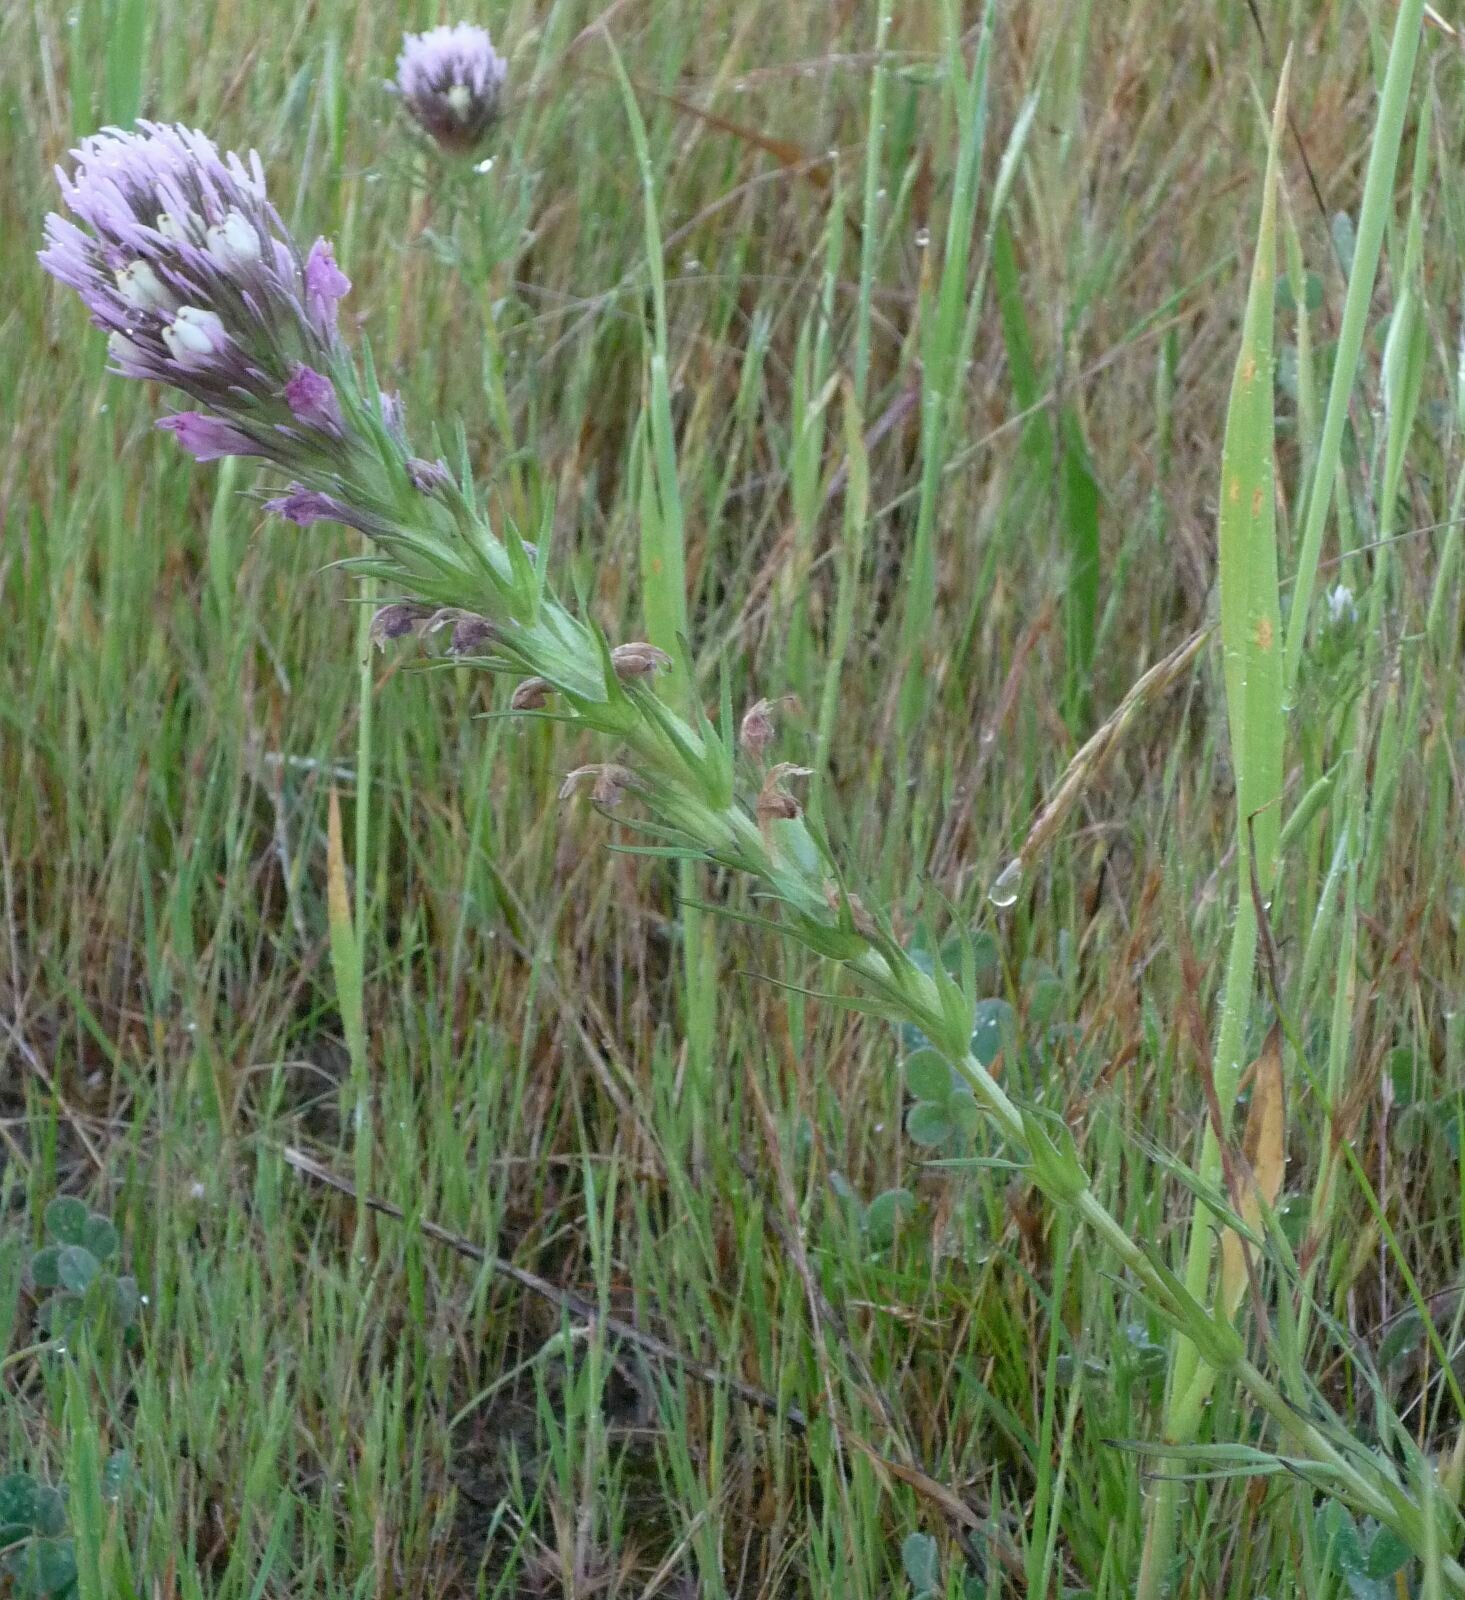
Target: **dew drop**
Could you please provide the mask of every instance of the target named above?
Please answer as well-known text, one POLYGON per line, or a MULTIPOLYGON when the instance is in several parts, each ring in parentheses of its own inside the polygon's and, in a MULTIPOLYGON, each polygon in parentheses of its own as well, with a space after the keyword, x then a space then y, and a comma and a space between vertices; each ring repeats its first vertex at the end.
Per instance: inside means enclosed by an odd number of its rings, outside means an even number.
POLYGON ((929 246, 930 240, 930 231, 928 227, 922 226, 917 229, 914 238, 916 247, 923 250, 929 246))
POLYGON ((994 906, 1004 909, 1010 907, 1016 902, 1022 887, 1023 868, 1021 858, 1014 858, 1002 871, 989 890, 988 895, 989 900, 994 906))

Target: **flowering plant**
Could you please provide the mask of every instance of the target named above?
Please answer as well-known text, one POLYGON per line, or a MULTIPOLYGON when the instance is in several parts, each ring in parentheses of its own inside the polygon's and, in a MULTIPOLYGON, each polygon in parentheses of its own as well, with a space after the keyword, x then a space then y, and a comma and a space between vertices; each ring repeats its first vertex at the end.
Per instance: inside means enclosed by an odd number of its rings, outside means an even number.
MULTIPOLYGON (((519 678, 510 705, 521 714, 554 717, 615 740, 612 759, 570 773, 562 793, 588 788, 594 804, 613 809, 634 795, 647 853, 716 863, 754 878, 781 913, 777 921, 751 916, 839 965, 858 991, 824 998, 917 1028, 955 1071, 960 1090, 1000 1133, 1031 1184, 1102 1239, 1150 1305, 1266 1412, 1291 1451, 1285 1462, 1393 1530, 1418 1552, 1435 1545, 1431 1516, 1448 1520, 1440 1543, 1455 1546, 1460 1515, 1441 1494, 1415 1500, 1388 1459, 1360 1449, 1316 1393, 1286 1394, 1251 1359, 1229 1316, 1206 1310, 1147 1243, 1134 1239, 1093 1193, 1067 1126, 1051 1113, 1016 1102, 971 1049, 976 1001, 971 958, 953 975, 939 961, 928 971, 903 948, 886 913, 861 903, 790 787, 803 769, 764 760, 775 736, 771 704, 762 700, 738 721, 725 688, 715 721, 697 703, 687 664, 644 642, 614 643, 556 599, 549 584, 549 539, 529 545, 512 526, 494 529, 473 484, 461 438, 453 465, 439 451, 413 455, 399 403, 379 390, 368 358, 358 371, 340 335, 336 308, 350 286, 324 239, 302 253, 267 200, 258 157, 222 156, 202 133, 148 123, 138 133, 103 132, 79 146, 75 176, 60 175, 63 196, 76 221, 48 217, 42 265, 78 293, 108 337, 117 371, 171 385, 197 405, 160 423, 201 461, 228 455, 262 456, 294 480, 269 507, 300 525, 331 518, 367 534, 376 552, 351 564, 399 593, 375 620, 379 641, 450 624, 452 647, 465 662, 519 678)), ((1275 1457, 1232 1445, 1224 1463, 1262 1472, 1275 1457)), ((1456 1593, 1465 1594, 1465 1569, 1451 1559, 1441 1565, 1456 1593)), ((1254 1238, 1218 1195, 1207 1204, 1254 1238)), ((1421 1474, 1434 1470, 1416 1451, 1410 1465, 1421 1474)))

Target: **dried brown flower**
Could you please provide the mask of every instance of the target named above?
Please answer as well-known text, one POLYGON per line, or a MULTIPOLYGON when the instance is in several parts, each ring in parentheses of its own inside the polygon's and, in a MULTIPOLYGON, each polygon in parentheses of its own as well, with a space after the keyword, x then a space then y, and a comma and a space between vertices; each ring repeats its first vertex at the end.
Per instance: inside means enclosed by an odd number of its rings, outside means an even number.
POLYGON ((834 884, 826 886, 826 900, 831 910, 837 914, 846 910, 855 930, 863 937, 870 939, 877 937, 879 930, 874 920, 857 895, 849 892, 841 892, 834 884))
POLYGON ((587 782, 591 784, 591 799, 598 807, 613 808, 619 804, 627 788, 641 787, 633 772, 623 766, 611 763, 593 763, 572 770, 566 777, 559 791, 559 799, 568 799, 581 790, 587 782))
POLYGON ((384 649, 388 641, 399 639, 422 629, 432 615, 432 608, 413 602, 398 602, 381 607, 373 617, 369 631, 370 640, 377 648, 384 649))
POLYGON ((745 751, 755 758, 761 758, 776 736, 776 729, 772 714, 779 705, 797 705, 797 697, 791 693, 774 699, 760 698, 745 713, 740 726, 740 741, 745 751))
POLYGON ((803 814, 800 804, 783 786, 784 779, 811 776, 812 769, 789 763, 779 763, 771 769, 766 776, 756 803, 756 814, 760 828, 775 820, 796 820, 803 814))
POLYGON ((546 705, 553 689, 546 679, 536 676, 523 680, 515 689, 511 697, 510 706, 514 711, 537 710, 546 705))
POLYGON ((615 647, 611 652, 611 663, 619 679, 626 680, 649 676, 657 672, 669 669, 672 665, 672 658, 663 650, 646 642, 632 642, 615 647))

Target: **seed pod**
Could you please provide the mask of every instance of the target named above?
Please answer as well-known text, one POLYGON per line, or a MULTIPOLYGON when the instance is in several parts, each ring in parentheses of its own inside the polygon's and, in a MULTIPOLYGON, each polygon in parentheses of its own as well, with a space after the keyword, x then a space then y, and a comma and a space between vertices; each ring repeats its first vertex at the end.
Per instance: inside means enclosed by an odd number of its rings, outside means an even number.
POLYGON ((743 716, 740 727, 740 742, 747 754, 759 759, 775 739, 776 731, 771 715, 772 702, 765 698, 755 702, 743 716))
POLYGON ((514 690, 510 703, 511 709, 516 711, 535 710, 542 708, 546 704, 553 691, 551 685, 544 678, 535 676, 524 680, 514 690))
POLYGON ((783 788, 783 781, 788 778, 810 776, 812 769, 789 763, 780 763, 768 771, 756 802, 756 816, 761 829, 774 820, 797 820, 803 813, 798 801, 783 788))
POLYGON ((383 650, 388 641, 401 638, 420 629, 430 616, 430 608, 413 602, 397 602, 380 608, 374 616, 369 629, 369 635, 372 643, 383 650))
POLYGON ((609 809, 619 804, 627 788, 640 786, 635 774, 625 767, 610 763, 597 763, 583 766, 573 770, 567 775, 559 791, 559 799, 569 799, 589 782, 591 786, 591 800, 598 806, 609 809))
POLYGON ((826 900, 831 910, 837 914, 846 913, 856 932, 868 939, 877 938, 879 931, 876 923, 857 895, 849 892, 841 892, 834 884, 826 886, 826 900))
POLYGON ((478 654, 482 646, 492 641, 496 636, 496 630, 488 619, 474 613, 460 612, 454 625, 449 649, 454 655, 478 654))
POLYGON ((672 667, 672 658, 663 650, 646 642, 632 642, 615 647, 611 652, 611 662, 618 678, 624 681, 649 676, 672 667))
POLYGON ((745 714, 740 725, 740 742, 746 753, 759 760, 776 736, 776 729, 772 714, 777 707, 784 705, 797 705, 797 696, 789 694, 774 699, 763 698, 756 701, 745 714))

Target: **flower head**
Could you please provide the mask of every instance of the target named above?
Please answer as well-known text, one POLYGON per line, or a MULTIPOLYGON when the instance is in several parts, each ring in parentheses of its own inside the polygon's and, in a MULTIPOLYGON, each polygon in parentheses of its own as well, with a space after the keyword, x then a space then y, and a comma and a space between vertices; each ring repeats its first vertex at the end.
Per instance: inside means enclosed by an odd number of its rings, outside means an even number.
MULTIPOLYGON (((83 141, 74 152, 74 169, 57 175, 70 218, 49 215, 40 262, 55 279, 77 290, 96 324, 105 330, 116 372, 169 385, 194 403, 158 423, 198 460, 257 455, 286 470, 291 481, 265 508, 302 527, 333 520, 416 556, 420 570, 443 566, 440 541, 465 507, 445 496, 453 480, 445 468, 412 456, 397 395, 364 388, 337 327, 338 304, 351 286, 324 238, 303 251, 268 200, 259 159, 221 153, 204 134, 179 126, 141 122, 136 131, 106 130, 83 141)), ((458 636, 464 649, 484 641, 469 625, 458 636)))
POLYGON ((494 48, 486 29, 462 22, 456 27, 438 27, 421 34, 405 34, 392 90, 399 94, 412 117, 440 146, 456 152, 469 152, 477 146, 499 115, 507 73, 507 64, 494 48))
POLYGON ((119 373, 170 384, 204 408, 164 420, 183 445, 204 460, 225 454, 263 454, 300 469, 319 462, 323 433, 340 428, 340 413, 327 372, 337 353, 336 304, 350 286, 323 239, 303 256, 267 196, 259 157, 222 153, 204 134, 183 126, 141 122, 135 132, 109 129, 84 140, 74 152, 75 171, 56 174, 70 219, 50 214, 40 262, 58 281, 77 290, 96 324, 108 332, 110 353, 119 373))

